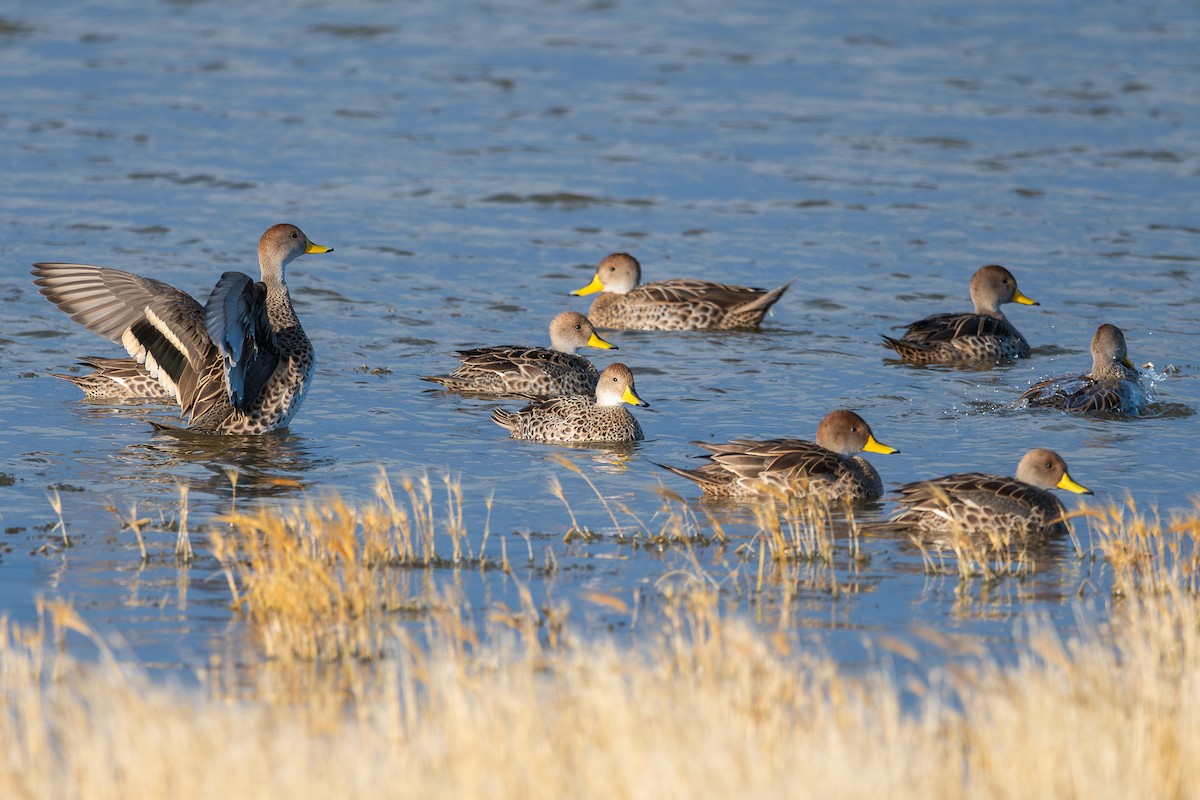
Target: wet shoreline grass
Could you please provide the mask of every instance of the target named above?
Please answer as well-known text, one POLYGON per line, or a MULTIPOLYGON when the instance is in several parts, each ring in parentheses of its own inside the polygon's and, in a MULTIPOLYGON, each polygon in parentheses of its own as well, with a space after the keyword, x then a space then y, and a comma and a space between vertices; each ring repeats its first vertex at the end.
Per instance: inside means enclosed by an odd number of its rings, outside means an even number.
MULTIPOLYGON (((214 663, 197 691, 164 685, 117 659, 68 604, 48 601, 41 627, 0 627, 0 795, 7 797, 351 797, 399 794, 421 796, 658 796, 931 794, 937 796, 1182 796, 1200 780, 1200 595, 1196 587, 1195 546, 1200 516, 1195 510, 1165 519, 1127 505, 1087 511, 1087 556, 1107 562, 1114 577, 1110 619, 1069 642, 1033 621, 1006 666, 985 658, 948 663, 919 686, 901 685, 888 667, 845 669, 782 630, 761 630, 727 610, 720 590, 701 575, 663 587, 659 611, 640 645, 575 632, 568 609, 536 602, 526 590, 521 606, 475 618, 451 592, 402 576, 422 576, 439 563, 505 569, 484 559, 462 525, 460 493, 424 480, 403 482, 399 499, 381 479, 376 502, 353 507, 336 500, 230 514, 210 542, 263 657, 251 675, 214 663), (71 655, 85 648, 102 654, 94 663, 71 655), (396 623, 406 613, 423 621, 417 628, 396 623)), ((817 509, 776 509, 760 515, 759 572, 824 564, 837 537, 817 509)), ((703 514, 679 512, 659 534, 681 543, 705 524, 703 514)), ((620 598, 596 597, 596 602, 620 606, 620 598)))

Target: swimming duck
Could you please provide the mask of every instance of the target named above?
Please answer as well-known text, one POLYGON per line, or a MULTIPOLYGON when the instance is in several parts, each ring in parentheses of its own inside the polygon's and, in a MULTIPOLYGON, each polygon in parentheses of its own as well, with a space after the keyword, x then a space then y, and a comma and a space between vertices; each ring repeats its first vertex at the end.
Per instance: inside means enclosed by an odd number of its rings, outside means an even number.
POLYGON ((819 422, 815 442, 800 439, 736 440, 726 443, 694 442, 708 452, 709 463, 691 470, 664 465, 658 465, 697 483, 706 495, 718 497, 739 497, 760 494, 807 495, 811 493, 830 499, 844 498, 853 500, 876 499, 883 493, 880 475, 871 464, 856 454, 864 451, 885 454, 900 452, 876 440, 870 427, 857 413, 843 409, 830 412, 819 422))
POLYGON ((920 537, 942 537, 957 531, 968 534, 995 533, 1021 539, 1062 535, 1068 532, 1065 507, 1049 490, 1057 488, 1076 493, 1092 495, 1092 491, 1072 480, 1062 457, 1052 450, 1037 448, 1026 453, 1019 463, 1015 478, 976 472, 950 475, 934 479, 906 484, 897 489, 899 508, 888 524, 891 528, 907 531, 920 537))
POLYGON ((597 335, 594 327, 587 317, 577 312, 563 312, 554 317, 549 326, 551 347, 496 346, 457 351, 461 364, 448 375, 428 376, 422 379, 440 384, 453 391, 499 396, 540 397, 593 394, 600 373, 587 359, 576 354, 578 348, 619 349, 597 335))
POLYGON ((966 362, 995 362, 1029 356, 1030 348, 1026 340, 999 309, 1000 305, 1012 302, 1027 305, 1039 304, 1021 293, 1011 272, 1003 266, 987 265, 977 271, 970 281, 970 295, 974 305, 973 313, 952 313, 936 314, 910 324, 901 339, 883 336, 885 346, 895 350, 903 361, 920 364, 966 362))
POLYGON ((632 373, 624 363, 614 362, 600 374, 594 396, 570 395, 536 401, 514 413, 497 407, 492 414, 492 421, 510 431, 512 438, 548 442, 585 443, 638 441, 644 438, 642 429, 635 417, 624 408, 624 403, 645 407, 650 405, 637 396, 632 373))
POLYGON ((239 272, 224 272, 204 305, 169 284, 114 269, 78 264, 37 262, 32 271, 42 294, 86 328, 124 346, 130 359, 86 359, 82 362, 97 369, 93 375, 67 378, 95 396, 127 398, 130 381, 144 387, 151 378, 180 405, 190 431, 227 434, 257 434, 285 428, 301 404, 315 365, 314 350, 297 319, 284 278, 286 264, 302 254, 333 251, 310 241, 297 226, 282 223, 269 228, 260 239, 258 254, 262 280, 258 282, 239 272), (111 396, 101 386, 114 386, 111 396))
POLYGON ((602 292, 593 302, 587 316, 599 327, 638 330, 728 330, 757 328, 768 310, 787 290, 791 283, 770 290, 723 284, 698 279, 673 279, 641 284, 641 267, 637 259, 626 253, 613 253, 601 261, 591 282, 570 294, 581 296, 602 292))
POLYGON ((1139 373, 1129 358, 1123 332, 1113 324, 1103 324, 1098 327, 1091 342, 1092 368, 1088 374, 1050 378, 1034 384, 1022 394, 1020 400, 1031 406, 1053 407, 1075 412, 1097 412, 1122 411, 1128 413, 1136 413, 1145 396, 1139 373))

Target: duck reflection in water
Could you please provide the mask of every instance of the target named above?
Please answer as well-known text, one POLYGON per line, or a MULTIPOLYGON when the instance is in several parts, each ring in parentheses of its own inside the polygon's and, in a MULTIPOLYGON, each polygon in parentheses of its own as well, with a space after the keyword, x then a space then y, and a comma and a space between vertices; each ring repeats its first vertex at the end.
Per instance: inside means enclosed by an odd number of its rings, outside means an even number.
POLYGON ((302 493, 321 479, 317 476, 336 459, 315 456, 313 447, 305 437, 293 434, 215 436, 179 430, 158 432, 151 440, 132 444, 113 454, 112 458, 130 467, 125 478, 151 485, 161 485, 173 492, 177 484, 188 483, 194 493, 203 493, 217 498, 242 499, 286 497, 302 493))

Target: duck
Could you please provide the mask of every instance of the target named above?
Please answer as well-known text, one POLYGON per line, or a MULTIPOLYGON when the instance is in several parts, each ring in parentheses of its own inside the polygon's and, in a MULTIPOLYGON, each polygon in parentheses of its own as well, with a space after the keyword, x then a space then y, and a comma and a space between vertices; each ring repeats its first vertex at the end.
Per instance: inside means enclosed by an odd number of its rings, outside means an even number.
MULTIPOLYGON (((94 398, 129 400, 132 392, 147 392, 151 399, 170 398, 179 405, 188 431, 216 434, 259 434, 285 429, 302 404, 315 367, 315 350, 297 318, 285 280, 286 265, 301 255, 328 253, 333 249, 313 243, 298 226, 284 223, 270 226, 258 241, 260 282, 240 272, 224 272, 203 305, 189 295, 161 281, 112 268, 73 263, 35 262, 32 273, 41 294, 86 328, 125 347, 128 359, 84 358, 81 363, 96 370, 88 376, 64 376, 94 398)), ((170 429, 176 426, 155 424, 155 428, 170 429)))
POLYGON ((637 420, 624 406, 649 407, 648 403, 637 395, 632 371, 622 362, 614 362, 601 373, 593 396, 583 395, 567 395, 535 401, 515 413, 498 407, 491 414, 492 421, 509 431, 511 438, 545 442, 568 443, 620 443, 644 440, 643 430, 637 420))
POLYGON ((590 283, 570 293, 579 297, 600 292, 587 313, 594 324, 604 328, 638 330, 704 331, 756 329, 768 311, 790 287, 790 282, 772 290, 724 284, 695 279, 671 279, 641 284, 641 264, 629 253, 620 252, 608 255, 600 262, 590 283))
POLYGON ((1098 327, 1091 341, 1092 367, 1090 372, 1082 375, 1068 375, 1045 379, 1034 384, 1022 394, 1019 400, 1032 407, 1051 407, 1073 412, 1113 412, 1136 413, 1147 395, 1140 379, 1140 374, 1128 356, 1124 333, 1114 324, 1105 323, 1098 327))
POLYGON ((974 307, 974 312, 936 314, 909 324, 905 333, 899 338, 883 335, 883 344, 896 352, 902 361, 919 364, 970 363, 996 362, 1029 357, 1030 347, 1027 341, 998 307, 1004 304, 1040 305, 1020 291, 1015 278, 1007 268, 992 263, 977 270, 970 281, 970 294, 974 307))
POLYGON ((724 443, 693 442, 708 452, 709 463, 695 469, 686 469, 662 464, 658 466, 697 483, 705 495, 713 497, 742 497, 767 494, 788 497, 816 496, 823 499, 874 500, 882 495, 883 488, 879 473, 860 453, 894 454, 900 451, 876 440, 868 423, 858 414, 845 408, 826 413, 817 426, 816 441, 788 438, 759 440, 737 439, 724 443))
POLYGON ((1065 460, 1055 451, 1043 448, 1030 449, 1021 459, 1014 478, 978 472, 956 474, 905 484, 896 489, 899 507, 887 525, 892 529, 906 532, 920 539, 942 540, 953 534, 1000 536, 1007 542, 1063 536, 1069 532, 1065 507, 1050 490, 1057 489, 1092 496, 1092 491, 1071 479, 1065 460))
POLYGON ((616 350, 620 348, 599 337, 590 319, 578 312, 566 311, 554 316, 549 326, 551 348, 504 345, 456 351, 461 364, 448 375, 425 376, 421 379, 437 383, 452 391, 501 397, 542 398, 564 395, 586 395, 594 392, 600 373, 587 359, 576 354, 580 347, 590 347, 605 350, 616 350))

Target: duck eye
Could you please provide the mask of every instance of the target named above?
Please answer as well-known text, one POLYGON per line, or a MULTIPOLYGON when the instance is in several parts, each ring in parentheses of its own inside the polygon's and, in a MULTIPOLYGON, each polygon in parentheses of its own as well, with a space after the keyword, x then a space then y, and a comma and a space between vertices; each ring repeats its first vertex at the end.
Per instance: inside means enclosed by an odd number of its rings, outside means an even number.
POLYGON ((292 232, 291 234, 291 238, 293 239, 297 239, 298 238, 298 234, 296 232, 292 232))

